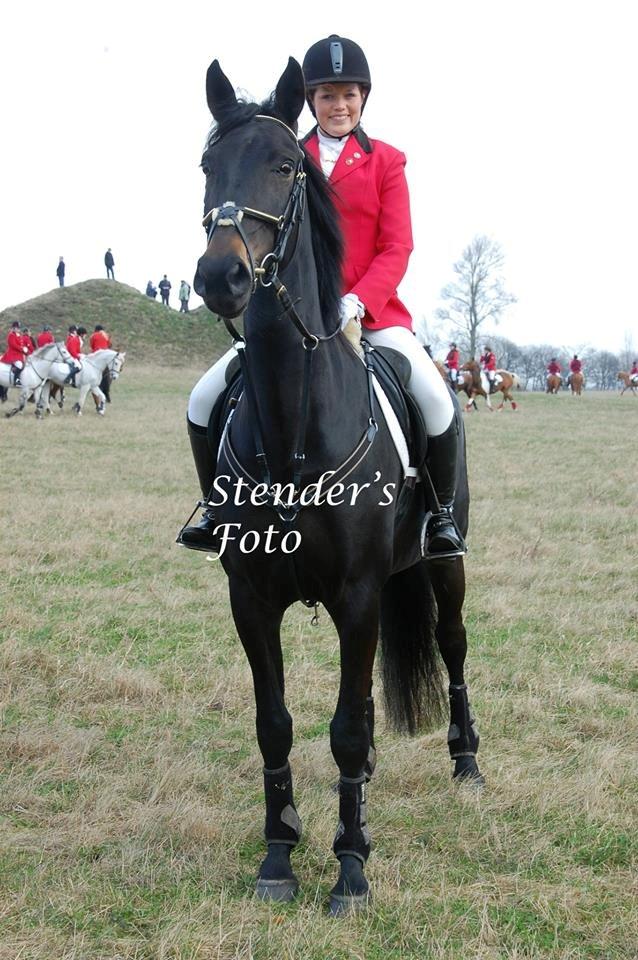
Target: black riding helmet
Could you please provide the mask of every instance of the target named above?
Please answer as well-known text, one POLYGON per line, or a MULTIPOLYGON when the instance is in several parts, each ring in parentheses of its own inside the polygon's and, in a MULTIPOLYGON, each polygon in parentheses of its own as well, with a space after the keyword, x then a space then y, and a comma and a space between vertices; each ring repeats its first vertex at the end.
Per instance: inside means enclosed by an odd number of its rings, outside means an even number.
POLYGON ((314 111, 309 93, 313 88, 325 83, 359 83, 365 92, 363 108, 371 87, 371 77, 366 57, 361 47, 352 40, 334 34, 313 44, 306 53, 302 66, 306 87, 308 92, 307 101, 314 116, 314 111))

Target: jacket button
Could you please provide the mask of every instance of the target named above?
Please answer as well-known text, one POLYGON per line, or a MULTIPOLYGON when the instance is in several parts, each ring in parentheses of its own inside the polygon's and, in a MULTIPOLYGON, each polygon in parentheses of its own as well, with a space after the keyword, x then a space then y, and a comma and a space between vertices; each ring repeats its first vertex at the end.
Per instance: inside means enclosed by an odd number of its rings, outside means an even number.
POLYGON ((354 161, 353 160, 352 158, 347 158, 345 161, 346 165, 352 165, 354 161))

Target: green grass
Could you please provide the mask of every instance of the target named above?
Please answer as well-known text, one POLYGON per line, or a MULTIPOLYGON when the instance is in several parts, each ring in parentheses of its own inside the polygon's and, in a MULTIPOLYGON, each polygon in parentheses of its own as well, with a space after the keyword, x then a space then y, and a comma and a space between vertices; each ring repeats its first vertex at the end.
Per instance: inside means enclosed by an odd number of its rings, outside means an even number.
POLYGON ((338 692, 338 640, 324 611, 318 628, 310 627, 311 611, 295 606, 283 622, 288 704, 295 722, 295 793, 305 833, 293 861, 303 889, 296 904, 267 906, 254 900, 251 891, 263 850, 261 763, 255 740, 252 680, 230 616, 225 579, 219 565, 175 547, 174 536, 198 493, 183 423, 186 401, 198 371, 127 365, 104 418, 65 412, 38 423, 30 413, 0 423, 11 489, 4 529, 0 690, 0 959, 210 960, 220 958, 503 960, 637 960, 638 912, 635 900, 638 713, 635 696, 638 683, 635 535, 636 474, 631 456, 638 404, 612 395, 555 398, 521 394, 519 413, 469 414, 466 421, 473 498, 466 612, 469 646, 467 674, 481 735, 480 762, 488 783, 480 796, 451 784, 444 729, 409 740, 387 730, 378 698, 378 768, 368 793, 373 850, 367 869, 375 898, 369 913, 334 923, 323 910, 337 871, 331 848, 337 813, 328 731, 338 692))

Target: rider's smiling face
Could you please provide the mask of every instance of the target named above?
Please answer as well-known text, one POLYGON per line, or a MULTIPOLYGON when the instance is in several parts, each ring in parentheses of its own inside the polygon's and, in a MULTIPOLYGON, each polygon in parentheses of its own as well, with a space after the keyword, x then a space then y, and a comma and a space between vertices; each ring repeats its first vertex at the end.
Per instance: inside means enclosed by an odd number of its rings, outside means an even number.
POLYGON ((330 136, 338 138, 350 133, 359 122, 364 102, 364 97, 358 83, 337 83, 335 84, 321 84, 312 93, 312 101, 318 123, 322 130, 330 136))

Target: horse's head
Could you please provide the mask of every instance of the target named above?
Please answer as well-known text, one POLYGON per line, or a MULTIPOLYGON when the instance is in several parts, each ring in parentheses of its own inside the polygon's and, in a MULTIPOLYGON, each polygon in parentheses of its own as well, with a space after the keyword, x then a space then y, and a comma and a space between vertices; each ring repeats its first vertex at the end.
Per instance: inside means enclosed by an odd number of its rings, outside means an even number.
POLYGON ((109 365, 109 370, 112 380, 116 380, 119 376, 124 364, 126 355, 125 352, 117 352, 113 358, 109 365))
POLYGON ((471 359, 461 365, 460 370, 463 371, 468 371, 472 373, 478 373, 480 369, 477 360, 471 359))
POLYGON ((297 120, 304 103, 304 81, 300 65, 291 57, 271 99, 260 106, 238 101, 231 84, 216 59, 208 68, 206 82, 207 99, 215 124, 202 159, 202 168, 206 177, 204 226, 207 232, 207 247, 197 266, 194 287, 211 311, 232 319, 245 310, 255 285, 256 273, 260 268, 271 269, 276 255, 287 242, 287 235, 293 229, 303 203, 303 155, 296 138, 297 120))

